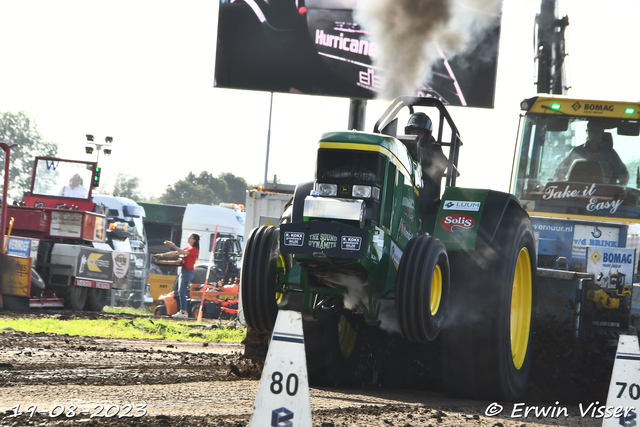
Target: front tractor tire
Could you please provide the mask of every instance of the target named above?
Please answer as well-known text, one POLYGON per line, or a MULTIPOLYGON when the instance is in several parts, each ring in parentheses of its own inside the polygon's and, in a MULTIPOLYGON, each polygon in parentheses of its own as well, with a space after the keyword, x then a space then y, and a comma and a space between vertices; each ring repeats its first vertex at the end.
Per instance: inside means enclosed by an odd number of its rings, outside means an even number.
POLYGON ((396 310, 399 328, 402 335, 411 342, 424 343, 434 340, 442 327, 448 303, 450 283, 449 261, 445 246, 441 241, 430 236, 423 235, 412 239, 406 247, 399 266, 396 284, 396 310))
POLYGON ((443 365, 443 376, 446 392, 451 396, 474 399, 512 401, 520 397, 524 392, 532 362, 536 296, 535 278, 536 274, 534 236, 532 225, 528 216, 519 206, 512 204, 507 207, 492 243, 473 252, 450 251, 452 289, 447 319, 440 335, 443 365))
POLYGON ((271 332, 275 325, 278 309, 286 304, 287 300, 286 296, 278 282, 278 275, 287 272, 291 267, 291 257, 286 254, 281 254, 279 250, 279 227, 261 226, 252 231, 246 243, 243 258, 243 263, 240 282, 240 295, 242 299, 242 307, 247 325, 258 332, 271 332))

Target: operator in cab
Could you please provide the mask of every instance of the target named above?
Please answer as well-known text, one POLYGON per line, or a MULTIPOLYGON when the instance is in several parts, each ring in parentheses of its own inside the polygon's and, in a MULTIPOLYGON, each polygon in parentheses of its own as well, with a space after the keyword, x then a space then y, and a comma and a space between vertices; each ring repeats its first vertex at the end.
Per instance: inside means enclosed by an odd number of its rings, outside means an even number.
POLYGON ((585 143, 575 147, 559 165, 554 176, 555 180, 583 181, 607 184, 618 184, 624 186, 628 183, 629 175, 626 167, 613 147, 613 141, 611 133, 605 132, 605 127, 603 123, 591 120, 587 125, 587 139, 585 143), (573 173, 581 163, 587 164, 586 177, 581 173, 573 173))
POLYGON ((438 144, 432 135, 433 127, 431 119, 424 113, 418 112, 411 115, 405 128, 405 134, 410 135, 417 135, 418 159, 422 167, 423 189, 420 194, 420 202, 421 212, 426 213, 434 201, 439 199, 441 187, 441 181, 448 164, 448 159, 443 153, 441 145, 438 144))
POLYGON ((83 181, 79 174, 75 173, 71 178, 68 185, 63 186, 60 190, 58 196, 66 197, 81 198, 88 198, 88 191, 83 185, 83 181))

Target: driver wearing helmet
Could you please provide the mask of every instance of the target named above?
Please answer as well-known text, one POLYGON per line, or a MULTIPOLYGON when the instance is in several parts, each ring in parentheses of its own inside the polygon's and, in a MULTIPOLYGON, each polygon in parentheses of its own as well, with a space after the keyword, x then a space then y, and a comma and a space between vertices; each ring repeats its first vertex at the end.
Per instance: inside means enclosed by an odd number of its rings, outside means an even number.
POLYGON ((418 135, 418 145, 419 161, 422 167, 422 174, 424 187, 420 195, 421 212, 426 212, 433 201, 438 199, 440 195, 441 180, 448 165, 448 160, 444 154, 441 147, 432 136, 433 127, 431 119, 424 113, 418 112, 411 115, 405 128, 405 135, 418 135))

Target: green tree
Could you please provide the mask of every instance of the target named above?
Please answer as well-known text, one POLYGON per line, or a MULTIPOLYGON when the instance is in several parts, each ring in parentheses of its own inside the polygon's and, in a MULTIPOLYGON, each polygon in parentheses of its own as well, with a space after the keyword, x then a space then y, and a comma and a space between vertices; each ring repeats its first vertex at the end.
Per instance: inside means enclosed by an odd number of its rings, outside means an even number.
POLYGON ((191 172, 183 179, 168 187, 160 198, 160 202, 166 204, 185 205, 190 203, 207 204, 217 204, 222 202, 237 203, 244 203, 246 196, 246 190, 250 188, 245 179, 234 175, 230 173, 222 173, 215 177, 208 172, 204 171, 197 176, 191 172))
MULTIPOLYGON (((35 156, 57 156, 58 145, 52 142, 44 141, 37 128, 36 123, 27 116, 25 111, 16 113, 0 112, 0 141, 6 143, 10 146, 9 185, 8 191, 9 197, 19 200, 24 192, 30 189, 35 156)), ((4 171, 4 155, 0 159, 0 170, 4 171)))
POLYGON ((139 190, 140 182, 140 178, 131 176, 123 173, 118 173, 115 181, 113 193, 114 196, 124 197, 132 199, 137 202, 141 197, 139 190))

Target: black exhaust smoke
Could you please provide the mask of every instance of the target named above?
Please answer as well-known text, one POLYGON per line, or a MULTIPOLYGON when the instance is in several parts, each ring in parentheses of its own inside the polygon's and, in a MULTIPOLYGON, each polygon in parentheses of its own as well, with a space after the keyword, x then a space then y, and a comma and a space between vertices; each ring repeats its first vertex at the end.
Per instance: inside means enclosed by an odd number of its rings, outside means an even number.
POLYGON ((477 48, 473 42, 480 39, 479 35, 495 25, 501 10, 501 0, 359 0, 356 12, 356 18, 367 30, 370 39, 378 45, 378 54, 373 60, 374 64, 383 74, 382 89, 378 95, 378 99, 392 99, 398 96, 412 95, 424 83, 430 81, 432 67, 439 60, 444 60, 441 55, 445 55, 449 58, 470 48, 477 48))

